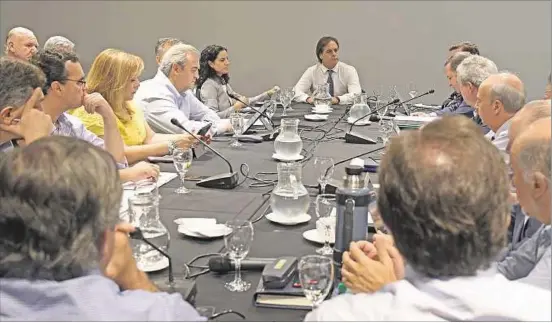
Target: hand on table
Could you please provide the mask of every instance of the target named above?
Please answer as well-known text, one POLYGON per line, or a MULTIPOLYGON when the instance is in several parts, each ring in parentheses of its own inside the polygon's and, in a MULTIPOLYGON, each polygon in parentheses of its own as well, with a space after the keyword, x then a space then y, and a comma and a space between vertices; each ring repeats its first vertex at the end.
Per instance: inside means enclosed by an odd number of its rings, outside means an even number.
POLYGON ((156 181, 159 176, 160 170, 160 169, 158 165, 149 163, 144 161, 142 161, 129 168, 133 171, 132 181, 138 181, 149 178, 154 178, 156 181))

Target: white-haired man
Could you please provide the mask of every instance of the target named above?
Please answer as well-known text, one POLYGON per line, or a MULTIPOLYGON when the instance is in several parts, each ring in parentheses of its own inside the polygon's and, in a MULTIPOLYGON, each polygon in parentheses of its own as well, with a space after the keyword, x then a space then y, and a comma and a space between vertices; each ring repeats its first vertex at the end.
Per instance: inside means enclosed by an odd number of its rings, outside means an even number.
POLYGON ((5 43, 5 54, 8 56, 13 57, 24 60, 29 61, 33 54, 37 52, 38 48, 38 42, 36 37, 32 31, 26 28, 22 27, 15 27, 8 32, 5 43))
POLYGON ((44 48, 42 49, 57 52, 63 51, 64 52, 74 52, 75 50, 75 45, 73 42, 66 38, 62 36, 51 36, 44 44, 44 48))
MULTIPOLYGON (((498 73, 498 69, 495 63, 487 58, 477 55, 473 55, 463 60, 456 70, 457 81, 460 92, 465 102, 470 106, 475 108, 475 104, 477 100, 477 95, 478 89, 482 82, 490 76, 490 75, 498 73)), ((482 126, 484 132, 489 139, 495 134, 488 129, 490 128, 483 124, 483 123, 476 111, 474 118, 478 124, 482 126)))
POLYGON ((140 87, 135 96, 135 100, 142 105, 148 122, 154 131, 162 133, 182 133, 182 130, 171 123, 172 118, 177 120, 189 131, 196 132, 208 123, 212 123, 211 134, 224 133, 232 129, 228 121, 220 119, 217 114, 198 100, 190 90, 193 86, 198 77, 199 63, 199 51, 192 46, 184 44, 175 44, 164 55, 157 73, 153 78, 142 82, 140 87))

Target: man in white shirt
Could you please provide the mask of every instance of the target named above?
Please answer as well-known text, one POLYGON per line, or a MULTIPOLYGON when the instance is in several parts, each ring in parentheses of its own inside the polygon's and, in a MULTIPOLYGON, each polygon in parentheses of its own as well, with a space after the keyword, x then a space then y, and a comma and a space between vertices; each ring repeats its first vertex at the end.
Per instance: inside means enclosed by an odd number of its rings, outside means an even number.
POLYGON ((298 102, 305 102, 313 104, 313 99, 312 95, 316 85, 329 84, 329 91, 332 98, 332 104, 351 104, 355 94, 361 94, 361 88, 357 71, 354 67, 339 61, 338 55, 339 47, 339 43, 337 39, 333 37, 327 36, 321 38, 318 42, 316 48, 316 53, 319 63, 308 68, 294 87, 296 95, 294 100, 298 102))
POLYGON ((233 130, 227 119, 220 119, 216 113, 196 98, 190 90, 193 86, 198 77, 199 61, 199 52, 192 46, 184 44, 175 44, 164 54, 158 71, 154 78, 142 82, 140 87, 135 95, 135 99, 143 108, 147 121, 153 130, 160 133, 178 134, 183 133, 181 129, 171 123, 171 119, 176 119, 189 131, 196 132, 208 123, 212 123, 211 134, 222 133, 233 130))
MULTIPOLYGON (((508 280, 496 272, 493 261, 506 243, 510 209, 507 170, 500 153, 478 130, 477 126, 469 119, 462 116, 446 116, 415 131, 403 131, 390 142, 380 163, 379 180, 380 185, 377 207, 385 226, 391 232, 395 245, 407 264, 404 272, 396 268, 399 262, 394 261, 387 244, 380 245, 376 240, 375 249, 363 248, 361 252, 346 252, 342 259, 353 258, 355 263, 341 271, 346 278, 345 270, 361 269, 368 281, 380 281, 382 288, 372 293, 346 294, 332 298, 307 315, 306 321, 437 321, 478 321, 551 320, 551 292, 530 285, 508 280), (404 273, 404 278, 397 277, 400 272, 404 273)), ((351 248, 358 244, 353 241, 351 248)))

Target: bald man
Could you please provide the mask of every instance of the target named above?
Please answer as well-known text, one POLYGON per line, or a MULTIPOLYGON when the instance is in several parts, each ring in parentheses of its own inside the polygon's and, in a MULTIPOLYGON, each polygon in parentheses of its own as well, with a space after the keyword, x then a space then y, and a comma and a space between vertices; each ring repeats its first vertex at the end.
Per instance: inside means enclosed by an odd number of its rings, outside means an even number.
POLYGON ((519 280, 542 288, 551 289, 551 254, 552 256, 550 231, 551 215, 551 149, 551 126, 552 119, 548 117, 537 120, 526 130, 521 133, 514 141, 511 148, 510 157, 513 174, 513 181, 519 201, 524 210, 544 224, 532 237, 524 242, 518 249, 513 252, 497 266, 499 272, 511 280, 519 280))
POLYGON ((503 152, 505 152, 508 144, 508 132, 510 125, 510 119, 524 106, 526 97, 523 82, 515 75, 504 71, 503 73, 493 74, 486 78, 481 84, 477 93, 477 98, 475 106, 477 113, 485 124, 495 133, 492 140, 496 147, 503 152))
POLYGON ((18 27, 11 29, 8 33, 5 44, 5 54, 8 56, 13 57, 27 61, 29 61, 33 54, 37 52, 38 48, 38 42, 36 37, 32 31, 26 28, 22 27, 18 27))
MULTIPOLYGON (((550 117, 551 115, 551 106, 550 101, 544 100, 536 100, 528 103, 517 113, 512 117, 508 135, 509 139, 506 151, 509 152, 514 141, 522 131, 526 130, 531 124, 540 119, 550 117)), ((535 218, 527 215, 522 211, 520 205, 516 204, 513 210, 513 221, 510 228, 511 236, 508 252, 517 249, 523 241, 532 236, 543 224, 535 218)), ((515 200, 517 201, 517 196, 515 196, 515 200)))

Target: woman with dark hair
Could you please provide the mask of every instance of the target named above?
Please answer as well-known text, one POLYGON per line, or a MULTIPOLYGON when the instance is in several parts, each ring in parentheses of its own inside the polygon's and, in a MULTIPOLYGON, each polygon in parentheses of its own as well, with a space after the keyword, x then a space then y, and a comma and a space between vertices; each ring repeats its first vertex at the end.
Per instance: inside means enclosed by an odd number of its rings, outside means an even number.
POLYGON ((230 63, 227 49, 218 45, 208 45, 201 53, 199 78, 197 82, 196 95, 203 103, 215 111, 222 118, 228 118, 233 112, 241 110, 245 105, 229 96, 229 94, 238 98, 247 104, 252 104, 258 101, 267 99, 278 90, 277 86, 255 97, 249 98, 243 96, 233 91, 229 84, 229 67, 230 63))

